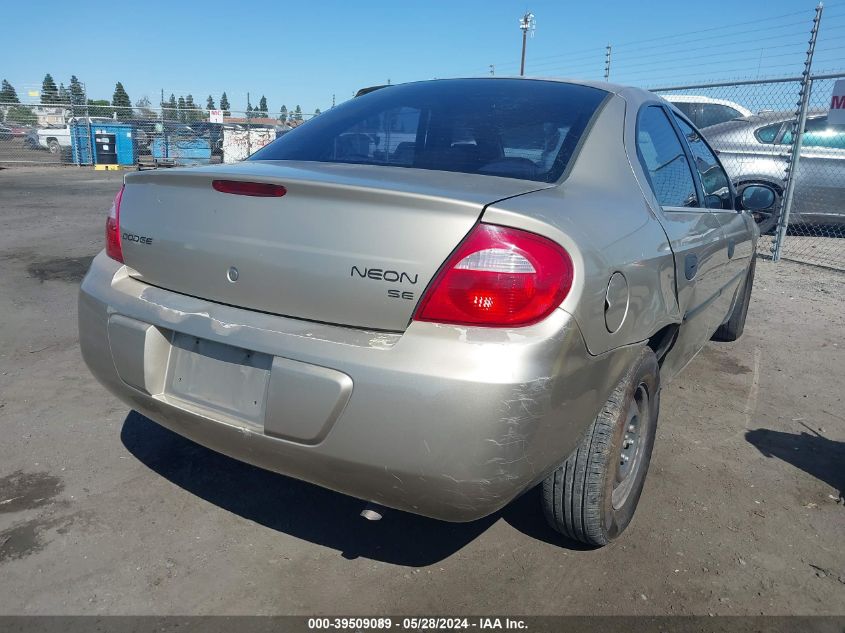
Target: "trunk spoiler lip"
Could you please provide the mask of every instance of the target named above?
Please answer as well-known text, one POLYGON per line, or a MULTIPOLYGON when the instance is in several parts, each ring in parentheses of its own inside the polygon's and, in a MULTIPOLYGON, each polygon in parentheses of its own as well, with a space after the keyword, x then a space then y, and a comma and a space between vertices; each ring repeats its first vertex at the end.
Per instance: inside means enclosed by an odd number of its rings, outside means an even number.
POLYGON ((493 176, 401 167, 358 165, 346 165, 299 161, 252 161, 248 164, 224 165, 132 172, 125 175, 124 182, 130 188, 135 185, 194 186, 204 181, 210 189, 214 180, 226 180, 283 185, 291 195, 297 191, 320 190, 336 193, 342 191, 363 194, 383 193, 401 198, 424 198, 462 203, 479 208, 480 214, 488 206, 515 197, 557 187, 562 183, 550 183, 493 176))

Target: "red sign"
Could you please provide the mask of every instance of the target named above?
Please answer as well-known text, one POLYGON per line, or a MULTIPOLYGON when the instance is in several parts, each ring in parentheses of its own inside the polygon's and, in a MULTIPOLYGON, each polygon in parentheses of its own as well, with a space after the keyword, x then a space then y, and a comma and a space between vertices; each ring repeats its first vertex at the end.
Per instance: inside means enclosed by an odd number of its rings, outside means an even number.
POLYGON ((845 80, 837 80, 834 85, 828 116, 828 123, 832 125, 845 125, 845 80))

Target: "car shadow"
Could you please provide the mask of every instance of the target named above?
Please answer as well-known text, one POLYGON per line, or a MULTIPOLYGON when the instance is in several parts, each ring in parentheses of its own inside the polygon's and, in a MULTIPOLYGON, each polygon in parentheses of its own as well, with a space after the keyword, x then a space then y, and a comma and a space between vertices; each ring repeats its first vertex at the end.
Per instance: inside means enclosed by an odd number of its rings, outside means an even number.
POLYGON ((845 499, 845 442, 830 440, 816 433, 792 433, 776 431, 762 428, 745 432, 746 440, 756 447, 763 455, 770 458, 776 457, 807 473, 838 490, 840 498, 845 499))
POLYGON ((546 524, 540 508, 539 487, 530 490, 497 513, 471 523, 448 523, 388 508, 381 521, 373 522, 359 517, 364 501, 241 462, 206 448, 159 425, 137 412, 131 411, 125 419, 121 432, 121 441, 130 453, 150 469, 181 488, 214 505, 268 528, 339 551, 347 559, 364 558, 411 567, 421 567, 437 563, 463 548, 500 519, 532 538, 571 549, 589 549, 584 545, 564 539, 546 524))

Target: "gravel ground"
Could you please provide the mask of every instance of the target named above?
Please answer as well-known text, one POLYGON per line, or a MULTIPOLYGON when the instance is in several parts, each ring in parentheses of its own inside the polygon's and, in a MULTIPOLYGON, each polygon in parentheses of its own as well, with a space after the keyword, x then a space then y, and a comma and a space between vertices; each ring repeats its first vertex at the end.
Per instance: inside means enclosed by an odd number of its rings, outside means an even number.
POLYGON ((845 411, 843 407, 845 274, 788 262, 760 262, 745 335, 735 344, 710 344, 663 393, 661 418, 652 466, 636 518, 624 538, 608 548, 589 551, 561 541, 542 523, 536 493, 529 493, 497 515, 471 524, 451 525, 392 511, 377 524, 358 519, 359 501, 233 461, 178 437, 128 409, 92 380, 77 347, 76 292, 90 259, 101 247, 105 214, 122 175, 85 169, 32 167, 0 170, 0 392, 0 614, 367 614, 392 613, 627 614, 845 614, 845 411))

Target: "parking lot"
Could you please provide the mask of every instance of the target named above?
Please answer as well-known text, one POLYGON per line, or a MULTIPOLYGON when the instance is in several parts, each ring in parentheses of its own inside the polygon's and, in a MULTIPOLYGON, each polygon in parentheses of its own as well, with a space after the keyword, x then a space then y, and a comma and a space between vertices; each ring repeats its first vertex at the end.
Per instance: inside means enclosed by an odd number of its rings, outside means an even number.
POLYGON ((377 524, 360 519, 363 502, 233 461, 171 433, 132 411, 97 384, 84 366, 77 345, 76 292, 91 258, 102 248, 105 214, 123 175, 73 167, 14 167, 0 170, 0 424, 0 612, 6 614, 420 614, 483 613, 534 614, 841 614, 845 598, 845 410, 843 406, 845 274, 794 263, 760 261, 745 334, 737 343, 711 343, 663 393, 658 438, 644 494, 632 526, 618 542, 599 551, 561 541, 544 523, 535 490, 497 514, 471 524, 448 524, 391 511, 377 524))
MULTIPOLYGON (((12 138, 0 141, 0 162, 14 162, 38 164, 58 164, 62 161, 62 157, 58 154, 53 154, 45 149, 40 148, 36 149, 26 144, 23 138, 19 137, 12 138)), ((65 156, 65 160, 69 162, 69 157, 65 156)))

